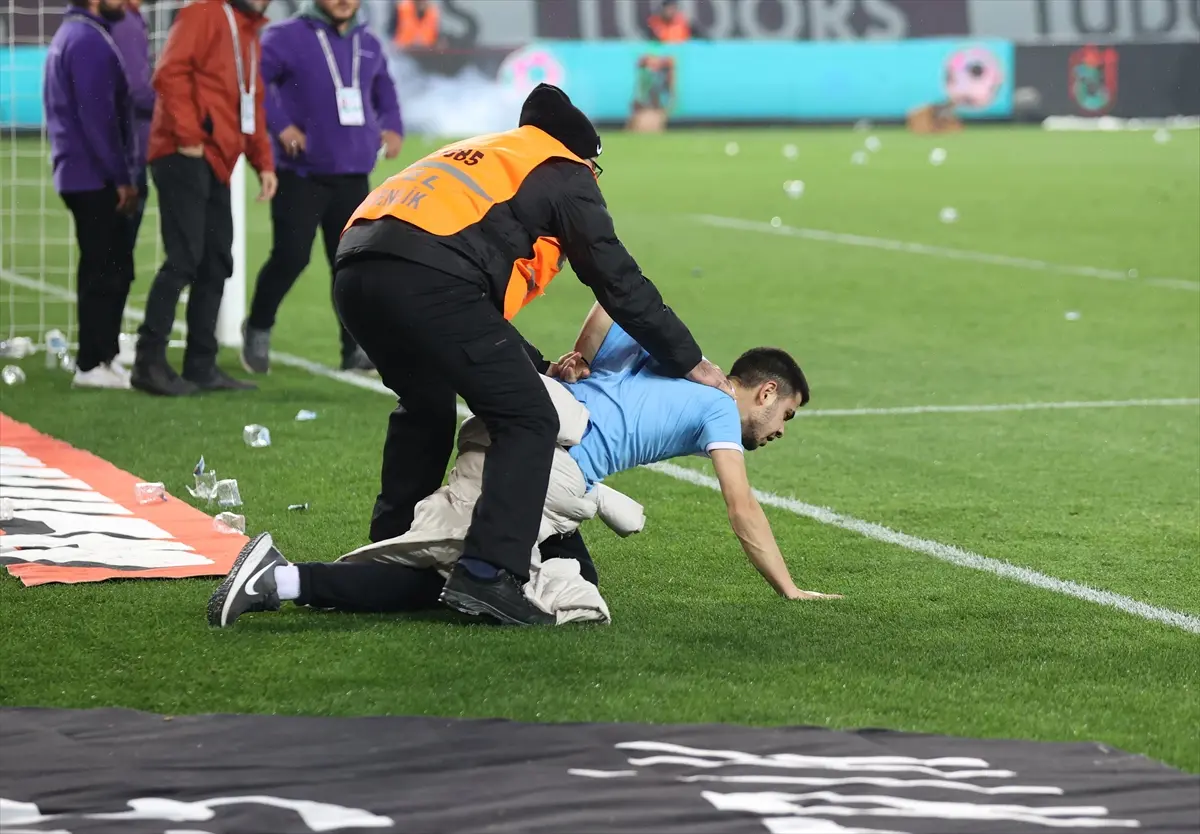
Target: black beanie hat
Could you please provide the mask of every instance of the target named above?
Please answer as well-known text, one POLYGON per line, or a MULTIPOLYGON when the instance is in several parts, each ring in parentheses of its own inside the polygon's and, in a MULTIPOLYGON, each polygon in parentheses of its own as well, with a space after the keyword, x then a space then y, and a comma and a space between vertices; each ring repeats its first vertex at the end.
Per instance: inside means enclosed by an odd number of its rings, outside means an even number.
POLYGON ((561 89, 542 82, 531 92, 523 104, 518 126, 535 126, 561 142, 571 152, 585 160, 600 155, 602 147, 600 137, 588 117, 571 103, 570 99, 561 89))

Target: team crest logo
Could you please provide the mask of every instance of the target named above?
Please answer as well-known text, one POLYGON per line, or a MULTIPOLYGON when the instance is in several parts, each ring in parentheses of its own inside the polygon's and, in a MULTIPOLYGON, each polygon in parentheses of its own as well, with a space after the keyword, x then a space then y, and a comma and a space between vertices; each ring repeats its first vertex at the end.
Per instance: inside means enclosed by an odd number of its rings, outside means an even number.
POLYGON ((1069 58, 1068 73, 1068 85, 1071 98, 1086 114, 1105 114, 1115 105, 1118 88, 1118 55, 1115 47, 1100 47, 1088 45, 1074 51, 1069 58))

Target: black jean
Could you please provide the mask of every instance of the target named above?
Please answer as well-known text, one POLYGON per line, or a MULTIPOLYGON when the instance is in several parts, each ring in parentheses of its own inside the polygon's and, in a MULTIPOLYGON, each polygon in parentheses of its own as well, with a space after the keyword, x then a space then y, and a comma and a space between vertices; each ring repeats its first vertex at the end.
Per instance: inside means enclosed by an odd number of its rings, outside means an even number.
POLYGON ((482 489, 464 545, 465 554, 494 564, 527 579, 531 552, 538 533, 558 430, 557 414, 519 334, 477 285, 436 270, 396 259, 355 260, 339 269, 335 279, 335 302, 342 321, 378 369, 385 385, 398 395, 399 405, 391 415, 383 453, 381 488, 371 523, 371 540, 377 541, 403 534, 411 525, 416 504, 440 487, 453 447, 456 425, 456 393, 484 423, 491 439, 482 478, 482 489))
MULTIPOLYGON (((438 607, 440 593, 446 582, 435 569, 415 569, 395 563, 297 563, 300 579, 300 594, 297 604, 352 613, 396 613, 420 611, 438 607)), ((543 562, 552 558, 569 558, 579 560, 582 578, 598 586, 598 580, 594 566, 578 532, 566 537, 553 537, 542 543, 541 552, 543 562)))
POLYGON ((76 360, 79 371, 89 371, 101 364, 112 361, 119 352, 119 337, 125 304, 134 276, 133 249, 124 230, 127 219, 117 211, 117 190, 111 186, 99 190, 63 193, 62 198, 73 216, 79 252, 77 275, 77 305, 79 348, 76 360))
POLYGON ((218 180, 206 160, 176 154, 153 161, 150 166, 157 193, 165 260, 154 279, 148 295, 144 322, 139 329, 138 363, 150 363, 164 359, 174 322, 177 304, 183 289, 190 286, 186 317, 188 332, 183 372, 185 376, 206 374, 215 365, 218 348, 216 328, 225 282, 232 273, 233 228, 229 185, 218 180))
MULTIPOLYGON (((278 310, 286 295, 309 264, 316 231, 320 228, 332 279, 335 258, 342 231, 349 218, 370 192, 368 175, 314 176, 304 177, 290 171, 280 171, 278 191, 271 204, 272 246, 269 257, 258 274, 248 317, 249 327, 268 330, 274 326, 278 310)), ((353 339, 339 320, 342 355, 347 356, 357 348, 353 339)))

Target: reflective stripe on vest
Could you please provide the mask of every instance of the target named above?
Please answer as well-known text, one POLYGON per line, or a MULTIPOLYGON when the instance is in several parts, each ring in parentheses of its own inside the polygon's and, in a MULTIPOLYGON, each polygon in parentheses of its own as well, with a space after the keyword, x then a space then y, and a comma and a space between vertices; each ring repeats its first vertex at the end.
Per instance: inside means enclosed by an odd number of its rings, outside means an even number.
POLYGON ((343 231, 358 222, 391 216, 437 236, 453 235, 480 221, 493 206, 511 200, 526 176, 540 164, 552 158, 562 158, 586 165, 584 161, 537 127, 527 126, 504 132, 476 137, 446 146, 415 162, 374 189, 351 216, 343 231))
POLYGON ((397 46, 434 46, 438 40, 439 14, 437 7, 433 5, 427 6, 423 16, 418 16, 414 0, 401 0, 396 4, 397 20, 394 42, 397 46))
POLYGON ((525 306, 535 298, 544 294, 546 287, 559 272, 565 259, 557 241, 549 237, 540 237, 534 242, 534 257, 516 260, 506 290, 503 309, 504 318, 510 320, 525 306))

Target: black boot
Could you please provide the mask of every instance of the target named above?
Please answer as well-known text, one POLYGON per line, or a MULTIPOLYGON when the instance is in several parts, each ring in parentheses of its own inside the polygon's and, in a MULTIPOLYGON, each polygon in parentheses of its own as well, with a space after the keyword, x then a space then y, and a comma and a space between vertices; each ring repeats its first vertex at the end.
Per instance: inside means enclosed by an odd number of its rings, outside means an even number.
POLYGON ((257 386, 250 382, 232 377, 215 365, 205 371, 185 374, 185 380, 201 391, 240 391, 257 390, 257 386))
POLYGON ((179 376, 167 361, 165 355, 152 356, 139 353, 135 361, 131 375, 131 384, 134 388, 153 395, 174 397, 194 395, 198 390, 195 385, 179 376))
POLYGON ((457 563, 441 594, 440 601, 455 610, 468 615, 486 615, 505 625, 552 625, 556 623, 555 617, 542 611, 526 598, 520 580, 508 571, 500 570, 496 579, 483 579, 472 574, 457 563))

